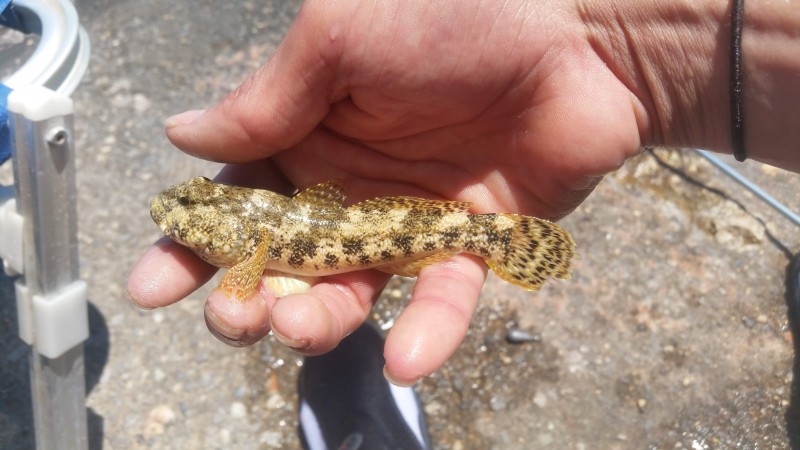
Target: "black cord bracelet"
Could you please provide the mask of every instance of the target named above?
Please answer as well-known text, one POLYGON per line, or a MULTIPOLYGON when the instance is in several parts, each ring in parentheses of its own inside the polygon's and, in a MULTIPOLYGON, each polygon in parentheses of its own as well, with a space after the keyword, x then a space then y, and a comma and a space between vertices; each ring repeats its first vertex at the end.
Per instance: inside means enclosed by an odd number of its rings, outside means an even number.
POLYGON ((744 161, 747 157, 744 140, 743 111, 742 60, 742 42, 743 14, 744 0, 732 0, 731 23, 731 44, 730 67, 730 87, 731 107, 732 129, 732 147, 735 158, 739 161, 744 161))

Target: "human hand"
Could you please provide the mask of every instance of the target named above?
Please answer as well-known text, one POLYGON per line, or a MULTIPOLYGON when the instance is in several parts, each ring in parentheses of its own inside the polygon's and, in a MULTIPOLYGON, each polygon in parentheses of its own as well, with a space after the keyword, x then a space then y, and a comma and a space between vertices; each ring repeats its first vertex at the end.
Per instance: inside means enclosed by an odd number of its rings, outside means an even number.
MULTIPOLYGON (((472 212, 518 212, 550 219, 563 218, 589 194, 603 174, 615 169, 640 148, 640 125, 647 120, 638 100, 593 51, 572 2, 530 2, 519 0, 507 2, 306 2, 289 33, 270 61, 220 104, 203 112, 191 111, 167 120, 167 137, 187 154, 230 164, 219 177, 235 184, 268 188, 285 193, 330 179, 344 180, 350 202, 386 195, 408 195, 473 202, 472 212)), ((206 302, 206 319, 212 332, 231 345, 250 345, 273 330, 279 340, 306 354, 325 353, 362 323, 389 277, 375 270, 326 277, 308 292, 277 298, 262 285, 248 301, 240 302, 215 289, 206 302)), ((398 384, 410 383, 438 369, 463 340, 486 276, 486 265, 475 256, 460 255, 421 271, 411 300, 387 337, 385 353, 388 377, 398 384)), ((131 299, 144 308, 162 307, 178 301, 207 281, 217 271, 183 248, 163 238, 142 257, 128 280, 131 299)))

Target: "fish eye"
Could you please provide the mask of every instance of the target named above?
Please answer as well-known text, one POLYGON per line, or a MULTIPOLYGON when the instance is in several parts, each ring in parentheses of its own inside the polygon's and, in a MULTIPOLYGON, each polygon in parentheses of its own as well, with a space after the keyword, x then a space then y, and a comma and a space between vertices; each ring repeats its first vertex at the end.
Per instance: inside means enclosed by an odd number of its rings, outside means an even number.
POLYGON ((191 204, 191 200, 190 199, 188 196, 182 195, 177 198, 178 203, 182 206, 188 206, 191 204))

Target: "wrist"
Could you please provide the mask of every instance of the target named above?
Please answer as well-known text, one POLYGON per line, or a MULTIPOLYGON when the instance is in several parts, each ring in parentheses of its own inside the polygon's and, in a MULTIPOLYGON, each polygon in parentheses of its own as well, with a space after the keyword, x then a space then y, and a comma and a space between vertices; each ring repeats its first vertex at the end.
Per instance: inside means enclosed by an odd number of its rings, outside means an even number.
POLYGON ((587 26, 588 38, 600 56, 645 108, 647 119, 639 125, 642 145, 687 146, 720 149, 730 147, 729 125, 728 60, 727 5, 722 2, 695 2, 691 0, 668 2, 655 1, 605 2, 601 0, 582 1, 582 18, 587 26))
MULTIPOLYGON (((732 148, 731 131, 732 127, 730 82, 731 20, 731 2, 679 0, 671 2, 653 0, 622 2, 604 2, 600 0, 588 0, 579 4, 582 18, 587 27, 589 39, 600 56, 645 107, 647 119, 639 126, 642 144, 705 148, 730 153, 732 148)), ((762 0, 747 0, 744 9, 743 54, 743 86, 745 145, 748 156, 797 170, 800 166, 793 154, 800 135, 796 122, 796 106, 800 100, 800 40, 796 36, 800 23, 800 8, 783 2, 769 3, 762 0)))

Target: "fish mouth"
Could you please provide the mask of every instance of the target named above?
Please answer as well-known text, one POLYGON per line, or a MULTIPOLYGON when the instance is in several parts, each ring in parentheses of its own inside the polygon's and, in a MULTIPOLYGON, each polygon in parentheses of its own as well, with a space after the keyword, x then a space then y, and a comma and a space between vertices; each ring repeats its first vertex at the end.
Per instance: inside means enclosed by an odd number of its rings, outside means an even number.
POLYGON ((188 244, 181 239, 180 233, 181 229, 179 223, 177 223, 171 215, 172 209, 169 208, 169 199, 164 197, 161 193, 151 199, 150 210, 151 217, 155 223, 160 229, 164 235, 179 243, 180 244, 189 246, 188 244))
POLYGON ((150 206, 150 214, 152 219, 159 227, 166 235, 168 226, 167 228, 166 218, 167 212, 162 199, 161 195, 157 195, 151 199, 150 206))

